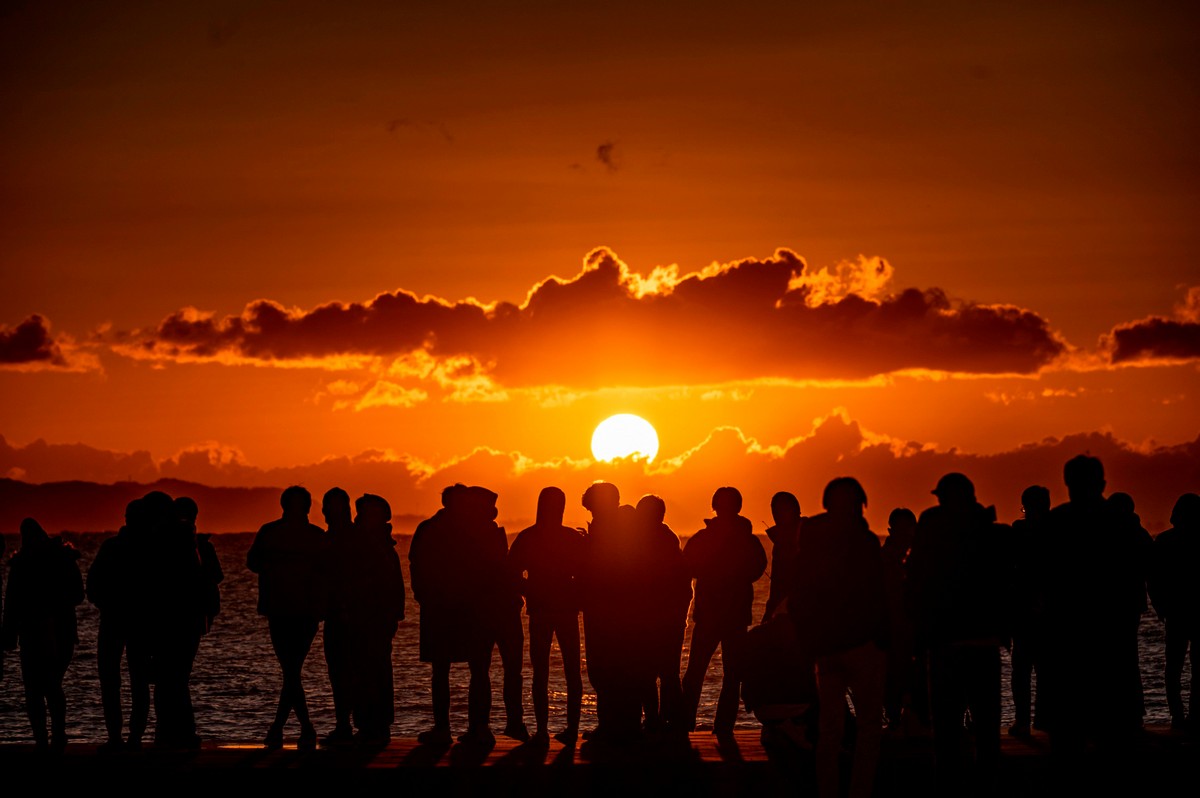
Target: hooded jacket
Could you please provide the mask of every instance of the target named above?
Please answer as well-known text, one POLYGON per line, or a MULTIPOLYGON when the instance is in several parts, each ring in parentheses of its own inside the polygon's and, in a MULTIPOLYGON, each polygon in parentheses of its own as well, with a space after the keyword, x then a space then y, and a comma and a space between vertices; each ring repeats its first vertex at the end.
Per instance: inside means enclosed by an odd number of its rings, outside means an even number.
POLYGON ((687 540, 684 549, 684 561, 688 574, 696 580, 694 597, 693 618, 696 623, 745 628, 753 622, 752 609, 755 583, 765 572, 767 560, 763 544, 754 536, 751 522, 741 515, 706 518, 704 528, 687 540))

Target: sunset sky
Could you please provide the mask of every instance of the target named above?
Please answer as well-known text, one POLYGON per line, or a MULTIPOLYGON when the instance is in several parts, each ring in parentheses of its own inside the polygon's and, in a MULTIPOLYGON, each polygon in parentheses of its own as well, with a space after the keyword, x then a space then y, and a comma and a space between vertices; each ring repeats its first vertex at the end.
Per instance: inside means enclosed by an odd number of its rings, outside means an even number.
MULTIPOLYGON (((182 478, 213 485, 343 487, 387 495, 397 513, 429 514, 445 484, 467 480, 500 492, 501 520, 530 519, 538 488, 555 483, 575 497, 595 478, 613 478, 627 500, 658 491, 677 532, 694 532, 716 486, 738 485, 761 532, 773 491, 792 490, 813 514, 826 480, 847 473, 863 479, 877 532, 892 506, 927 507, 938 475, 963 469, 1006 522, 1018 516, 1020 488, 1041 482, 1062 502, 1061 463, 1085 450, 1106 460, 1110 489, 1131 492, 1151 533, 1165 528, 1174 497, 1200 487, 1200 19, 1183 3, 482 3, 8 3, 0 13, 0 475, 29 482, 182 478), (657 428, 662 448, 653 463, 594 464, 588 444, 598 422, 622 411, 641 415, 657 428)), ((568 522, 587 518, 572 501, 568 522)))

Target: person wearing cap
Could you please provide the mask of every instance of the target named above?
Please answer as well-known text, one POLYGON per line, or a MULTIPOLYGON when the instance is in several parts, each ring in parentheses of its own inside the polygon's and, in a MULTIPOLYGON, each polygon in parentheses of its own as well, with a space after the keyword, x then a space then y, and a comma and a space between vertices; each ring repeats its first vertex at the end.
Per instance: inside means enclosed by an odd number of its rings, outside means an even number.
POLYGON ((976 500, 974 484, 963 474, 955 472, 943 475, 932 492, 939 503, 921 512, 907 564, 909 598, 914 610, 917 646, 928 651, 931 716, 933 726, 937 788, 944 794, 960 794, 970 789, 968 768, 964 756, 964 713, 969 710, 973 723, 977 761, 976 779, 984 790, 994 785, 998 769, 1001 689, 1000 646, 1009 646, 1009 627, 1005 599, 1010 590, 1011 568, 1005 544, 1011 534, 1008 526, 997 523, 995 507, 985 507, 976 500))

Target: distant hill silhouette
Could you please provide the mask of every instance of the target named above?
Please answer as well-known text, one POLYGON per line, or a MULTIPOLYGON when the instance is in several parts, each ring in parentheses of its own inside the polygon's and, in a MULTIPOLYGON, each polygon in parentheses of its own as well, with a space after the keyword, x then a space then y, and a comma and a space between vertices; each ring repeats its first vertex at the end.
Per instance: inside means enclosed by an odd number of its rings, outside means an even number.
MULTIPOLYGON (((16 533, 23 518, 34 517, 52 534, 62 531, 114 531, 122 525, 126 503, 152 490, 164 491, 172 496, 191 496, 200 506, 199 527, 202 532, 235 532, 254 531, 262 524, 279 516, 279 497, 283 487, 216 487, 175 479, 162 479, 149 483, 127 481, 105 484, 83 481, 70 481, 35 484, 5 478, 0 480, 0 533, 16 533)), ((394 518, 394 527, 398 533, 412 532, 420 516, 399 515, 394 518)))

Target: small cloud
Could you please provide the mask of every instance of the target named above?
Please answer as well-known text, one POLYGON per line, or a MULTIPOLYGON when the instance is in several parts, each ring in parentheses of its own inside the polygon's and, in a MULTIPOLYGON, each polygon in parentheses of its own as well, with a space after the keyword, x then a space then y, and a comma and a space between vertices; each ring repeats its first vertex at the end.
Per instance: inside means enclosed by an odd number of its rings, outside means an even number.
POLYGON ((37 314, 33 314, 14 327, 0 325, 0 368, 22 371, 42 370, 79 371, 100 370, 99 360, 93 354, 82 352, 76 347, 73 340, 65 336, 55 337, 51 335, 49 320, 37 314))
POLYGON ((1111 365, 1148 365, 1180 363, 1200 360, 1200 286, 1190 286, 1182 302, 1175 306, 1173 318, 1154 316, 1116 326, 1101 339, 1101 350, 1107 352, 1111 365))
POLYGON ((617 171, 619 167, 615 159, 615 142, 607 141, 597 146, 596 153, 597 160, 607 168, 611 172, 617 171))

